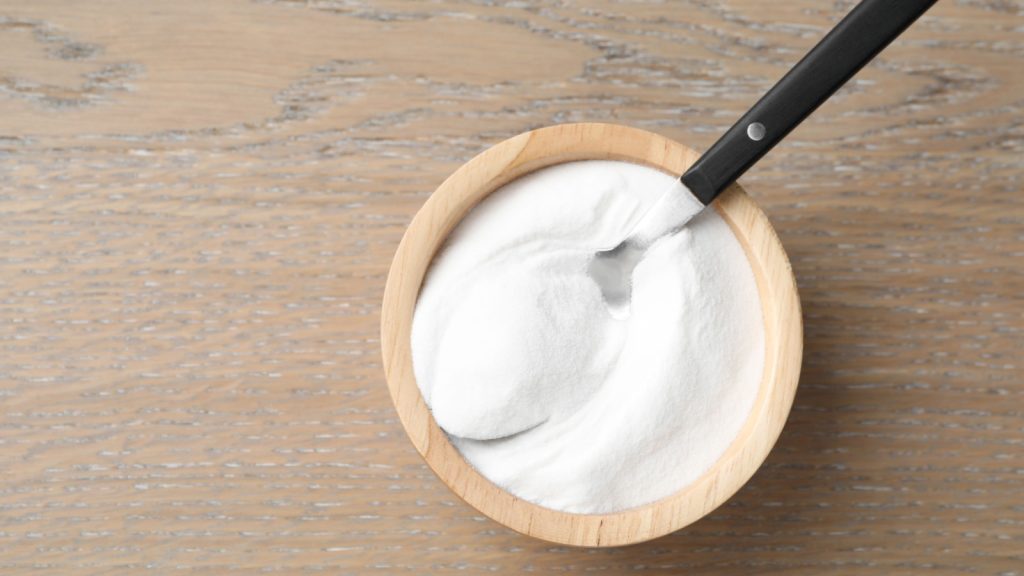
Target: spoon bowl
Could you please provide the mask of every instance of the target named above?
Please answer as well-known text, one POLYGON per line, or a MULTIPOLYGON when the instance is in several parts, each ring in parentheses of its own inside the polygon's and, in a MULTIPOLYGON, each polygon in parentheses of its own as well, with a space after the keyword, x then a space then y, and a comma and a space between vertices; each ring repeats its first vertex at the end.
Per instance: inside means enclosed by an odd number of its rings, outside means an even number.
POLYGON ((589 123, 552 126, 528 132, 495 145, 463 165, 434 192, 411 222, 399 246, 387 278, 381 316, 381 338, 384 369, 391 397, 408 437, 429 466, 452 491, 481 513, 512 529, 535 538, 566 545, 601 547, 639 543, 677 530, 705 516, 733 495, 755 472, 772 448, 788 416, 797 385, 802 354, 802 327, 799 300, 793 275, 783 248, 765 215, 736 183, 713 204, 732 230, 744 249, 756 279, 765 329, 765 365, 757 397, 742 429, 726 451, 697 480, 665 498, 643 506, 606 514, 578 514, 549 509, 518 498, 485 478, 464 459, 432 417, 415 381, 411 351, 411 325, 418 295, 431 261, 455 226, 478 203, 506 183, 546 166, 581 160, 620 160, 644 165, 675 175, 682 173, 699 157, 694 150, 652 133, 618 125, 589 123))

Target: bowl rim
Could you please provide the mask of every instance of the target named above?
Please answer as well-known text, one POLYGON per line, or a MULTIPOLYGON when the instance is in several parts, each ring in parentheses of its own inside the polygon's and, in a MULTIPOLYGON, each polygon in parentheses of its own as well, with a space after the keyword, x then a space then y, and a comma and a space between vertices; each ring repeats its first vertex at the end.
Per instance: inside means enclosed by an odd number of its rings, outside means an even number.
POLYGON ((461 166, 436 189, 413 218, 399 245, 387 276, 381 313, 381 343, 384 372, 392 401, 408 438, 438 478, 470 506, 499 523, 525 535, 558 544, 592 547, 622 546, 650 540, 680 529, 710 513, 740 489, 763 463, 780 434, 790 410, 798 383, 803 349, 802 317, 795 279, 786 253, 767 217, 737 183, 714 204, 741 243, 755 274, 765 323, 765 366, 757 398, 737 437, 712 466, 688 486, 652 503, 612 513, 580 514, 550 509, 514 496, 485 478, 463 458, 434 420, 414 379, 411 351, 412 316, 423 279, 434 255, 458 222, 479 202, 508 182, 543 167, 580 160, 619 160, 644 165, 675 175, 684 172, 699 156, 694 150, 652 132, 615 124, 582 123, 555 125, 526 132, 496 144, 461 166))

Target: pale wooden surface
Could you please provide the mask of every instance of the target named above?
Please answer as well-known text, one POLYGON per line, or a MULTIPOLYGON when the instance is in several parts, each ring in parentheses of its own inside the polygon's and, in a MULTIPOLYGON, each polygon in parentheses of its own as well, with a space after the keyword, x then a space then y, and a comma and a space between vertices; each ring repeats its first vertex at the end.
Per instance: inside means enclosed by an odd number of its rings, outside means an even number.
POLYGON ((401 233, 430 190, 462 162, 504 137, 545 124, 583 120, 631 123, 703 149, 852 3, 791 1, 518 3, 342 1, 180 2, 0 1, 0 516, 0 572, 69 574, 390 573, 748 573, 769 571, 976 574, 1024 573, 1024 394, 1020 353, 1024 346, 1024 123, 1024 14, 1015 0, 945 0, 744 180, 772 219, 794 264, 804 305, 806 344, 802 381, 790 421, 766 464, 729 504, 686 530, 638 547, 590 552, 539 544, 478 517, 435 479, 403 434, 384 386, 377 331, 385 273, 401 233))
POLYGON ((745 424, 718 460, 696 480, 666 497, 646 505, 607 514, 574 514, 545 508, 513 496, 477 472, 460 454, 431 416, 415 379, 411 347, 413 318, 419 293, 432 258, 464 215, 496 189, 535 170, 567 162, 583 160, 621 160, 649 166, 669 174, 683 174, 699 157, 697 151, 657 134, 632 127, 603 123, 571 123, 539 128, 502 141, 461 166, 435 190, 407 228, 389 270, 381 312, 381 345, 386 379, 395 408, 412 443, 441 480, 469 505, 517 532, 557 544, 594 547, 623 546, 651 540, 680 529, 702 518, 738 491, 765 460, 783 428, 797 388, 802 355, 801 315, 794 275, 778 238, 764 214, 737 183, 713 204, 743 246, 756 280, 764 318, 765 358, 763 376, 745 424))

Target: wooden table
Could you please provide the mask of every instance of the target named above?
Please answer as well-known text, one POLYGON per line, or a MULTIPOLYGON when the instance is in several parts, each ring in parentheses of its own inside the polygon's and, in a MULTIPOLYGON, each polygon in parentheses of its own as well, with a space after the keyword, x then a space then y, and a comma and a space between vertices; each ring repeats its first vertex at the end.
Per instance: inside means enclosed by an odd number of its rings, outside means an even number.
POLYGON ((704 149, 853 3, 800 1, 498 3, 353 0, 2 2, 0 18, 0 574, 200 574, 321 572, 334 574, 775 572, 1017 574, 1024 572, 1024 173, 1024 13, 1016 0, 945 0, 743 180, 771 216, 792 260, 802 293, 807 336, 802 382, 789 423, 766 465, 732 501, 688 529, 642 546, 590 551, 549 546, 511 533, 456 500, 424 466, 396 421, 379 366, 378 319, 385 273, 404 227, 432 189, 458 165, 493 143, 529 128, 582 119, 640 126, 704 149))

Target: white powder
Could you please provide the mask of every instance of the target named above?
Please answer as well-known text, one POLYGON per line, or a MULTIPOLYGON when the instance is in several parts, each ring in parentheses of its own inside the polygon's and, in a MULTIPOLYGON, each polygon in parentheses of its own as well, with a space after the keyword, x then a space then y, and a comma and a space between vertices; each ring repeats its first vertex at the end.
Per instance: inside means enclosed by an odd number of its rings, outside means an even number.
POLYGON ((517 496, 550 508, 579 513, 613 512, 649 503, 682 489, 709 468, 734 440, 751 408, 759 386, 764 360, 763 322, 755 278, 740 244, 717 212, 706 210, 683 229, 654 243, 634 271, 629 315, 623 318, 613 317, 586 268, 595 251, 616 244, 629 231, 632 221, 672 183, 672 177, 646 167, 613 161, 586 161, 552 166, 510 183, 481 203, 458 225, 430 268, 416 307, 412 336, 415 378, 435 418, 467 460, 486 477, 517 496))

